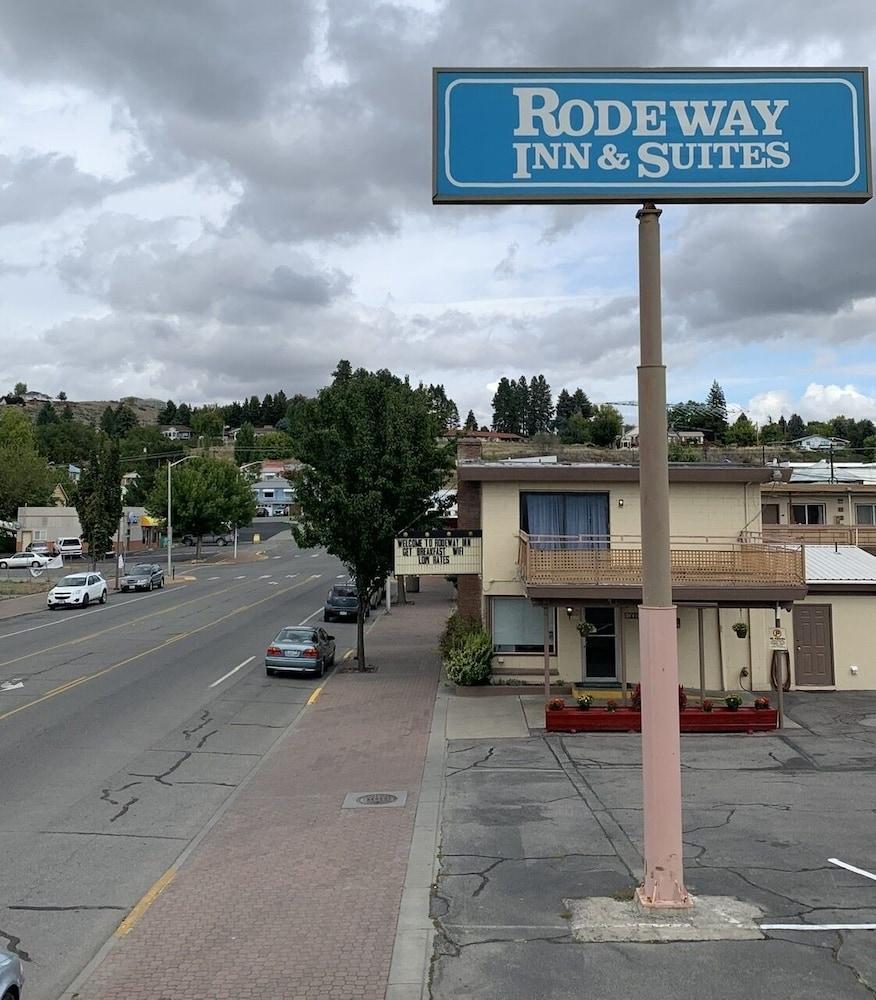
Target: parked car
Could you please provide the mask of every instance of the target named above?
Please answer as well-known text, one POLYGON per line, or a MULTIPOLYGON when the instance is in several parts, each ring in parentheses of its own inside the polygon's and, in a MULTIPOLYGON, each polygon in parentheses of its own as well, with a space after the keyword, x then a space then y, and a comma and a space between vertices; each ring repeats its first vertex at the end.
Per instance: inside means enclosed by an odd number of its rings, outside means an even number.
POLYGON ((21 999, 24 980, 21 962, 18 956, 0 948, 0 1000, 17 1000, 21 999))
POLYGON ((82 558, 83 554, 83 547, 80 539, 73 537, 58 538, 56 542, 56 547, 58 551, 62 556, 70 558, 82 558))
MULTIPOLYGON (((233 543, 233 534, 229 532, 220 532, 218 533, 207 533, 201 537, 201 543, 209 545, 212 544, 223 546, 233 543)), ((182 540, 182 544, 192 546, 196 544, 198 540, 197 536, 189 534, 184 534, 182 540)))
POLYGON ((270 513, 267 507, 263 506, 257 506, 255 516, 258 517, 269 517, 270 513))
POLYGON ((125 572, 120 581, 120 589, 124 592, 131 590, 152 590, 156 588, 161 589, 164 585, 164 573, 160 564, 137 564, 125 572))
POLYGON ((50 560, 48 556, 34 552, 24 551, 0 557, 0 569, 33 568, 44 568, 50 560))
POLYGON ((43 541, 35 541, 26 546, 25 552, 35 553, 52 557, 58 553, 54 542, 42 540, 43 541))
MULTIPOLYGON (((356 620, 358 613, 358 597, 356 589, 353 585, 333 585, 328 592, 324 607, 324 621, 356 620)), ((367 617, 370 613, 370 609, 366 606, 365 613, 367 617)))
POLYGON ((287 626, 276 635, 266 650, 265 659, 266 674, 307 672, 322 676, 326 668, 332 666, 335 660, 335 637, 326 633, 322 628, 287 626))
POLYGON ((102 575, 96 572, 89 572, 69 575, 60 579, 47 595, 47 605, 50 609, 66 606, 75 606, 86 607, 93 601, 97 601, 102 604, 106 604, 108 593, 108 586, 102 575))

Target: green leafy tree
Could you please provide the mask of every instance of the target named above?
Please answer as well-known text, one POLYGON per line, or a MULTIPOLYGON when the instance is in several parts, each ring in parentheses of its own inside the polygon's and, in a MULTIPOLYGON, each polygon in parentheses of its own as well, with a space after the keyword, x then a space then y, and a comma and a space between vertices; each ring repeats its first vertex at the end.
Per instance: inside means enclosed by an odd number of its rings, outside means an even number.
POLYGON ((775 423, 770 419, 768 423, 762 426, 759 433, 760 443, 766 445, 775 444, 783 441, 784 437, 783 429, 779 423, 775 423))
POLYGON ((472 410, 470 409, 467 415, 464 426, 464 431, 470 431, 477 430, 478 426, 476 418, 472 410))
POLYGON ((798 440, 802 438, 806 435, 806 427, 801 417, 797 414, 793 413, 788 420, 787 427, 787 431, 788 439, 792 441, 798 440))
POLYGON ((123 401, 118 404, 115 410, 115 436, 120 439, 130 433, 134 428, 139 426, 139 420, 133 408, 127 403, 123 401))
POLYGON ((61 413, 60 417, 61 421, 69 422, 75 420, 74 416, 73 411, 69 403, 66 403, 61 413))
POLYGON ((335 370, 332 374, 332 379, 335 381, 345 381, 351 378, 353 374, 352 364, 347 359, 341 359, 338 363, 335 370))
POLYGON ((224 419, 230 428, 238 428, 244 423, 241 404, 235 401, 224 408, 224 419))
POLYGON ((458 409, 454 401, 448 398, 443 384, 425 386, 421 383, 418 390, 423 392, 427 399, 431 410, 436 417, 440 431, 446 431, 459 426, 459 416, 458 409))
POLYGON ((739 446, 750 446, 756 444, 758 435, 756 427, 743 411, 725 433, 725 441, 729 444, 739 446))
POLYGON ((119 466, 118 445, 110 441, 104 441, 93 452, 82 473, 75 495, 75 504, 93 568, 111 548, 113 536, 118 529, 122 510, 119 466))
POLYGON ((188 404, 182 403, 177 408, 175 421, 172 422, 183 426, 191 426, 191 421, 192 411, 188 404))
MULTIPOLYGON (((200 558, 202 537, 206 534, 241 527, 250 523, 255 515, 256 502, 248 482, 232 462, 199 456, 172 469, 171 512, 174 534, 190 534, 197 539, 196 557, 200 558)), ((154 517, 167 517, 167 482, 165 476, 158 476, 146 507, 154 517)))
POLYGON ((19 409, 5 407, 0 412, 0 520, 15 520, 19 506, 40 506, 48 504, 55 484, 53 475, 44 457, 37 452, 33 426, 27 416, 19 409))
POLYGON ((203 438, 203 445, 207 447, 221 442, 224 425, 222 415, 217 407, 211 406, 197 409, 193 413, 191 419, 191 428, 199 438, 203 438))
POLYGON ((292 458, 294 449, 293 441, 289 434, 281 431, 272 431, 256 437, 256 458, 263 460, 276 460, 292 458))
POLYGON ((27 393, 28 389, 27 383, 23 382, 19 382, 15 384, 14 391, 15 396, 23 397, 27 393))
POLYGON ((58 400, 63 402, 67 400, 67 395, 65 391, 60 391, 57 396, 58 400))
POLYGON ((596 446, 609 447, 614 445, 617 438, 623 433, 623 421, 620 412, 614 407, 609 404, 602 404, 597 407, 590 421, 591 433, 591 439, 596 446))
POLYGON ((65 409, 60 420, 56 422, 38 425, 35 429, 37 447, 40 453, 53 465, 83 464, 92 453, 97 443, 97 434, 90 425, 73 419, 72 414, 68 417, 65 409))
POLYGON ((121 473, 136 472, 138 478, 127 487, 124 499, 127 504, 134 506, 144 506, 154 487, 156 479, 164 469, 166 462, 175 460, 183 455, 182 450, 171 442, 154 426, 138 426, 119 442, 120 462, 121 473))
POLYGON ((564 431, 562 437, 563 442, 569 444, 584 444, 592 442, 592 428, 591 421, 583 416, 580 412, 574 411, 566 422, 564 431))
POLYGON ((102 413, 99 424, 100 430, 109 437, 113 438, 117 436, 116 425, 116 417, 114 409, 110 406, 107 406, 102 413))
POLYGON ((302 508, 301 520, 293 529, 297 542, 304 547, 322 545, 347 566, 356 582, 359 598, 357 645, 359 670, 365 670, 364 623, 363 610, 372 591, 392 571, 394 539, 399 532, 414 526, 421 528, 434 523, 440 514, 432 509, 432 495, 444 485, 453 464, 453 444, 438 444, 438 422, 423 394, 386 370, 372 373, 360 368, 346 377, 336 379, 307 404, 307 419, 302 421, 295 454, 305 465, 296 478, 296 494, 302 508))
POLYGON ((235 438, 234 451, 234 461, 239 466, 258 460, 253 424, 245 421, 240 428, 235 438))

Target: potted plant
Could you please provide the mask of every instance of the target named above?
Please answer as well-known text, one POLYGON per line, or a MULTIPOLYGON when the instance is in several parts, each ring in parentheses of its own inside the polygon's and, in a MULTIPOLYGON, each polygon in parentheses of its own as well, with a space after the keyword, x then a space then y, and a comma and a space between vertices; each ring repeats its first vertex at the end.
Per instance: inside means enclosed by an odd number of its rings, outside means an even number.
POLYGON ((576 698, 577 703, 579 710, 586 711, 590 709, 593 700, 592 696, 587 693, 576 698))
POLYGON ((701 707, 702 711, 709 713, 713 711, 714 704, 712 700, 713 699, 705 698, 702 700, 701 707))
POLYGON ((608 699, 606 702, 606 712, 616 712, 618 709, 618 702, 614 699, 608 699))
POLYGON ((766 710, 770 708, 770 701, 768 696, 760 696, 754 699, 754 708, 757 710, 766 710))
POLYGON ((742 698, 737 695, 729 695, 724 700, 727 708, 732 711, 737 711, 742 704, 742 698))
POLYGON ((548 700, 547 708, 552 711, 557 711, 565 709, 565 700, 561 697, 555 697, 548 700))
POLYGON ((731 628, 737 636, 738 638, 743 639, 747 637, 748 633, 748 625, 742 621, 737 621, 731 625, 731 628))
POLYGON ((576 623, 576 628, 580 636, 585 639, 590 635, 596 632, 596 626, 590 622, 583 620, 576 623))

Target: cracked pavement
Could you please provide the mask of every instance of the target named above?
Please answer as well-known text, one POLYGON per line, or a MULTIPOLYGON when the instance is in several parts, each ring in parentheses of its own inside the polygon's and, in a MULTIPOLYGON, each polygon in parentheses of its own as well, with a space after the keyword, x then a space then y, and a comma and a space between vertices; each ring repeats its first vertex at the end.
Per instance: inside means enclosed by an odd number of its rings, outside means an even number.
MULTIPOLYGON (((475 1000, 570 1000, 583 995, 608 1000, 638 993, 659 1000, 752 1000, 810 1000, 876 998, 876 931, 768 931, 764 940, 654 944, 573 942, 563 899, 613 895, 627 899, 641 872, 642 835, 640 745, 638 736, 594 734, 448 743, 439 871, 430 906, 436 934, 429 985, 431 1000, 465 997, 475 1000)), ((767 923, 876 923, 876 882, 828 862, 835 857, 871 872, 876 871, 876 692, 786 696, 789 715, 804 728, 750 736, 685 736, 682 740, 686 882, 693 894, 731 896, 759 905, 767 923)))

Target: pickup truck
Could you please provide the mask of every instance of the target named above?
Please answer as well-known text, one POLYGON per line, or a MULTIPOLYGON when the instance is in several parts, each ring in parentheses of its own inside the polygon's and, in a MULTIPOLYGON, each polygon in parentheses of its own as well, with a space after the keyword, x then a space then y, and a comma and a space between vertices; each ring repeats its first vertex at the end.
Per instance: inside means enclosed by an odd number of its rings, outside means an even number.
MULTIPOLYGON (((229 532, 222 532, 218 533, 207 533, 201 537, 201 544, 225 546, 233 542, 233 534, 229 532)), ((189 534, 185 534, 182 538, 182 544, 192 546, 196 544, 198 540, 196 536, 189 534)))

